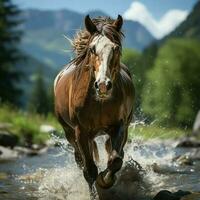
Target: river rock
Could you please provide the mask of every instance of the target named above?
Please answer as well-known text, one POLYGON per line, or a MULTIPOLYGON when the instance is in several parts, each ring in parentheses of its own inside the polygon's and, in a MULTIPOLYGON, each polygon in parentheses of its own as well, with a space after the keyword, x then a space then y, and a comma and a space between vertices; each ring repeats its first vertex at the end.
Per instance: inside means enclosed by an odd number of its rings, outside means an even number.
POLYGON ((13 160, 19 157, 19 155, 17 151, 7 148, 6 147, 0 146, 0 162, 3 162, 13 160))
POLYGON ((12 148, 17 145, 17 144, 19 140, 18 136, 15 135, 9 132, 5 131, 0 131, 0 145, 6 147, 10 147, 12 148))
POLYGON ((150 167, 152 168, 155 173, 162 174, 187 174, 191 172, 187 170, 181 170, 175 167, 176 166, 161 165, 156 164, 158 163, 153 163, 150 167))
POLYGON ((196 117, 193 127, 193 134, 197 136, 198 135, 200 135, 200 110, 199 110, 196 117))
POLYGON ((47 152, 48 148, 49 147, 45 147, 38 149, 34 149, 18 146, 17 146, 13 149, 19 153, 17 154, 31 156, 35 156, 43 154, 47 152))
POLYGON ((40 132, 48 133, 52 133, 57 132, 56 128, 50 125, 46 124, 42 124, 40 127, 40 132))
POLYGON ((195 151, 190 154, 190 157, 192 161, 199 161, 200 159, 200 149, 198 148, 199 149, 195 149, 195 151))
POLYGON ((12 127, 12 124, 11 123, 1 122, 0 123, 0 130, 5 130, 3 131, 8 130, 12 127))
POLYGON ((57 142, 51 138, 45 142, 45 145, 49 147, 59 146, 57 142))
POLYGON ((189 166, 193 165, 193 160, 191 156, 187 154, 183 155, 176 156, 176 157, 172 159, 172 161, 178 163, 180 165, 191 165, 189 166))
POLYGON ((154 200, 182 200, 182 197, 187 195, 191 194, 191 192, 179 190, 178 192, 173 193, 167 190, 163 190, 159 192, 153 199, 154 200))
POLYGON ((183 138, 180 142, 179 141, 176 147, 191 148, 195 148, 200 147, 200 140, 195 139, 197 138, 189 137, 185 137, 187 138, 183 138))

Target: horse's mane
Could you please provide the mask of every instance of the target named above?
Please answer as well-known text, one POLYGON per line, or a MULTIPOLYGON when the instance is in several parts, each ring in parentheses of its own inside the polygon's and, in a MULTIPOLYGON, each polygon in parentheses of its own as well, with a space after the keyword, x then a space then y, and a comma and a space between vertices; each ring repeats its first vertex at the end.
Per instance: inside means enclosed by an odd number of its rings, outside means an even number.
POLYGON ((101 34, 107 36, 111 41, 115 43, 121 47, 121 45, 122 37, 124 36, 122 32, 115 29, 114 22, 116 20, 114 20, 109 17, 98 17, 91 20, 93 21, 93 22, 96 26, 98 30, 98 32, 93 35, 92 35, 85 29, 83 29, 78 32, 77 33, 72 42, 73 49, 75 53, 75 59, 72 61, 74 62, 78 65, 85 55, 87 55, 87 50, 91 40, 98 34, 101 34))

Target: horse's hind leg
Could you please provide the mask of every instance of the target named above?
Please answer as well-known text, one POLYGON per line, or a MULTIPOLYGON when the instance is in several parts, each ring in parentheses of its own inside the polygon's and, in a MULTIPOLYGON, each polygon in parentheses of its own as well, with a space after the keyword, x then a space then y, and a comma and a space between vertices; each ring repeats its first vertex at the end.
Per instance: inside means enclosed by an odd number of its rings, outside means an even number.
POLYGON ((116 178, 115 177, 115 173, 121 169, 123 162, 124 153, 123 148, 127 140, 128 128, 124 126, 123 122, 120 122, 120 123, 111 129, 109 133, 111 142, 111 148, 108 161, 106 170, 100 173, 97 179, 97 183, 100 187, 104 188, 108 188, 112 186, 114 183, 116 178))

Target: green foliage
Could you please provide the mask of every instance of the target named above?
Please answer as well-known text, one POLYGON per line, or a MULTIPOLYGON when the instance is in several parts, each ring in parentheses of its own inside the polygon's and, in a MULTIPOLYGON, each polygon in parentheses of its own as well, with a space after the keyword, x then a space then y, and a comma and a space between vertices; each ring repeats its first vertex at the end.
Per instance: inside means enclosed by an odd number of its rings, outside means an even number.
POLYGON ((50 138, 49 134, 41 132, 40 129, 40 125, 45 124, 49 124, 56 128, 60 133, 62 132, 62 128, 61 127, 54 116, 52 114, 48 114, 47 117, 45 117, 41 115, 33 113, 29 113, 22 111, 19 110, 12 106, 8 105, 1 104, 0 109, 0 122, 4 122, 9 123, 12 125, 10 131, 11 129, 12 133, 18 135, 20 139, 19 143, 22 145, 31 145, 32 143, 37 144, 43 144, 50 138))
POLYGON ((123 49, 122 56, 122 63, 123 63, 128 66, 129 70, 130 70, 131 74, 135 74, 136 72, 136 70, 140 72, 139 68, 138 70, 139 66, 139 63, 140 53, 135 50, 131 49, 123 49))
POLYGON ((143 74, 151 68, 153 67, 155 60, 156 59, 159 47, 159 44, 156 42, 154 42, 146 48, 144 50, 142 54, 141 61, 141 66, 143 70, 146 70, 142 72, 144 73, 143 74))
POLYGON ((20 23, 18 15, 19 17, 20 12, 16 6, 12 4, 11 0, 1 0, 0 3, 0 101, 3 102, 8 102, 17 104, 18 103, 19 95, 21 94, 21 90, 17 87, 17 83, 19 82, 20 78, 20 72, 16 65, 16 64, 22 57, 17 45, 20 41, 21 35, 21 30, 20 32, 18 26, 20 23))
MULTIPOLYGON (((43 81, 44 79, 45 85, 49 86, 47 87, 47 91, 48 89, 53 87, 53 82, 52 84, 54 77, 55 77, 58 70, 56 70, 40 62, 34 58, 33 58, 28 55, 26 55, 26 59, 19 63, 20 69, 22 71, 23 75, 23 79, 21 79, 19 86, 23 91, 23 95, 20 96, 20 101, 23 108, 27 108, 29 103, 30 97, 32 94, 32 90, 35 84, 35 80, 37 76, 39 70, 44 72, 43 81)), ((50 93, 49 90, 48 93, 50 93)))
POLYGON ((200 60, 200 42, 193 40, 174 39, 168 41, 159 51, 155 63, 154 67, 147 73, 147 80, 142 93, 142 97, 143 101, 142 103, 143 111, 148 115, 153 118, 158 119, 162 123, 173 126, 191 126, 194 120, 196 114, 200 107, 200 94, 199 90, 200 86, 200 81, 199 76, 200 70, 199 66, 200 60))
POLYGON ((30 99, 28 107, 28 110, 31 112, 35 112, 40 114, 44 114, 46 115, 50 110, 50 104, 52 104, 52 97, 50 97, 50 94, 45 84, 43 77, 44 76, 42 72, 41 73, 40 69, 35 78, 35 83, 33 87, 32 93, 30 99))
POLYGON ((129 69, 132 76, 133 81, 136 89, 137 100, 136 101, 138 106, 140 102, 140 98, 141 90, 143 86, 143 82, 144 76, 143 69, 141 67, 141 54, 138 52, 132 49, 124 49, 122 53, 122 63, 124 63, 129 69))
POLYGON ((128 138, 131 139, 136 139, 138 138, 147 140, 150 139, 175 139, 188 135, 188 132, 182 129, 178 128, 169 128, 152 125, 147 125, 145 126, 139 125, 134 128, 135 127, 130 127, 129 129, 129 133, 128 138))
POLYGON ((143 54, 140 53, 132 49, 124 49, 122 53, 122 62, 129 67, 130 71, 132 75, 136 90, 136 106, 137 108, 136 114, 140 114, 138 112, 140 112, 141 96, 142 90, 144 86, 146 79, 146 73, 152 66, 156 57, 158 48, 155 42, 149 48, 144 50, 143 54))
POLYGON ((31 120, 30 121, 30 117, 24 118, 26 117, 22 115, 15 118, 11 121, 16 129, 15 130, 18 135, 21 136, 21 141, 20 139, 21 144, 26 144, 24 145, 31 146, 34 142, 35 144, 34 136, 42 134, 40 133, 38 125, 31 120))

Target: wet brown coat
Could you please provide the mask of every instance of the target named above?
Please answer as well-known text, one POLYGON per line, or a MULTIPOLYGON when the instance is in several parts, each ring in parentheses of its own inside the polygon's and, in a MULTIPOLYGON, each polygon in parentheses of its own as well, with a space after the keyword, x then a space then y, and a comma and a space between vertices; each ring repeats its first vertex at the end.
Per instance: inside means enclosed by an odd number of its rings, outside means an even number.
POLYGON ((120 31, 123 21, 120 15, 117 20, 112 20, 109 18, 100 18, 92 20, 86 15, 85 22, 87 30, 81 31, 73 41, 76 54, 76 58, 68 64, 62 72, 57 76, 54 87, 55 97, 55 111, 58 119, 64 129, 67 140, 72 144, 75 150, 75 159, 78 165, 83 167, 84 176, 88 183, 91 189, 95 180, 97 180, 98 185, 104 188, 109 188, 115 183, 115 174, 121 167, 124 154, 123 149, 127 139, 128 130, 128 126, 132 118, 133 113, 134 95, 134 88, 128 68, 124 65, 120 63, 121 41, 122 34, 120 31), (111 78, 113 87, 110 97, 105 99, 97 99, 96 92, 94 87, 95 75, 95 71, 97 71, 100 64, 98 56, 91 52, 89 45, 93 38, 99 34, 103 34, 119 47, 113 50, 113 57, 110 63, 111 78), (94 153, 98 159, 97 153, 97 149, 94 138, 100 134, 107 134, 109 137, 106 143, 106 149, 109 155, 107 167, 105 170, 98 175, 98 170, 94 162, 93 155, 94 153))

